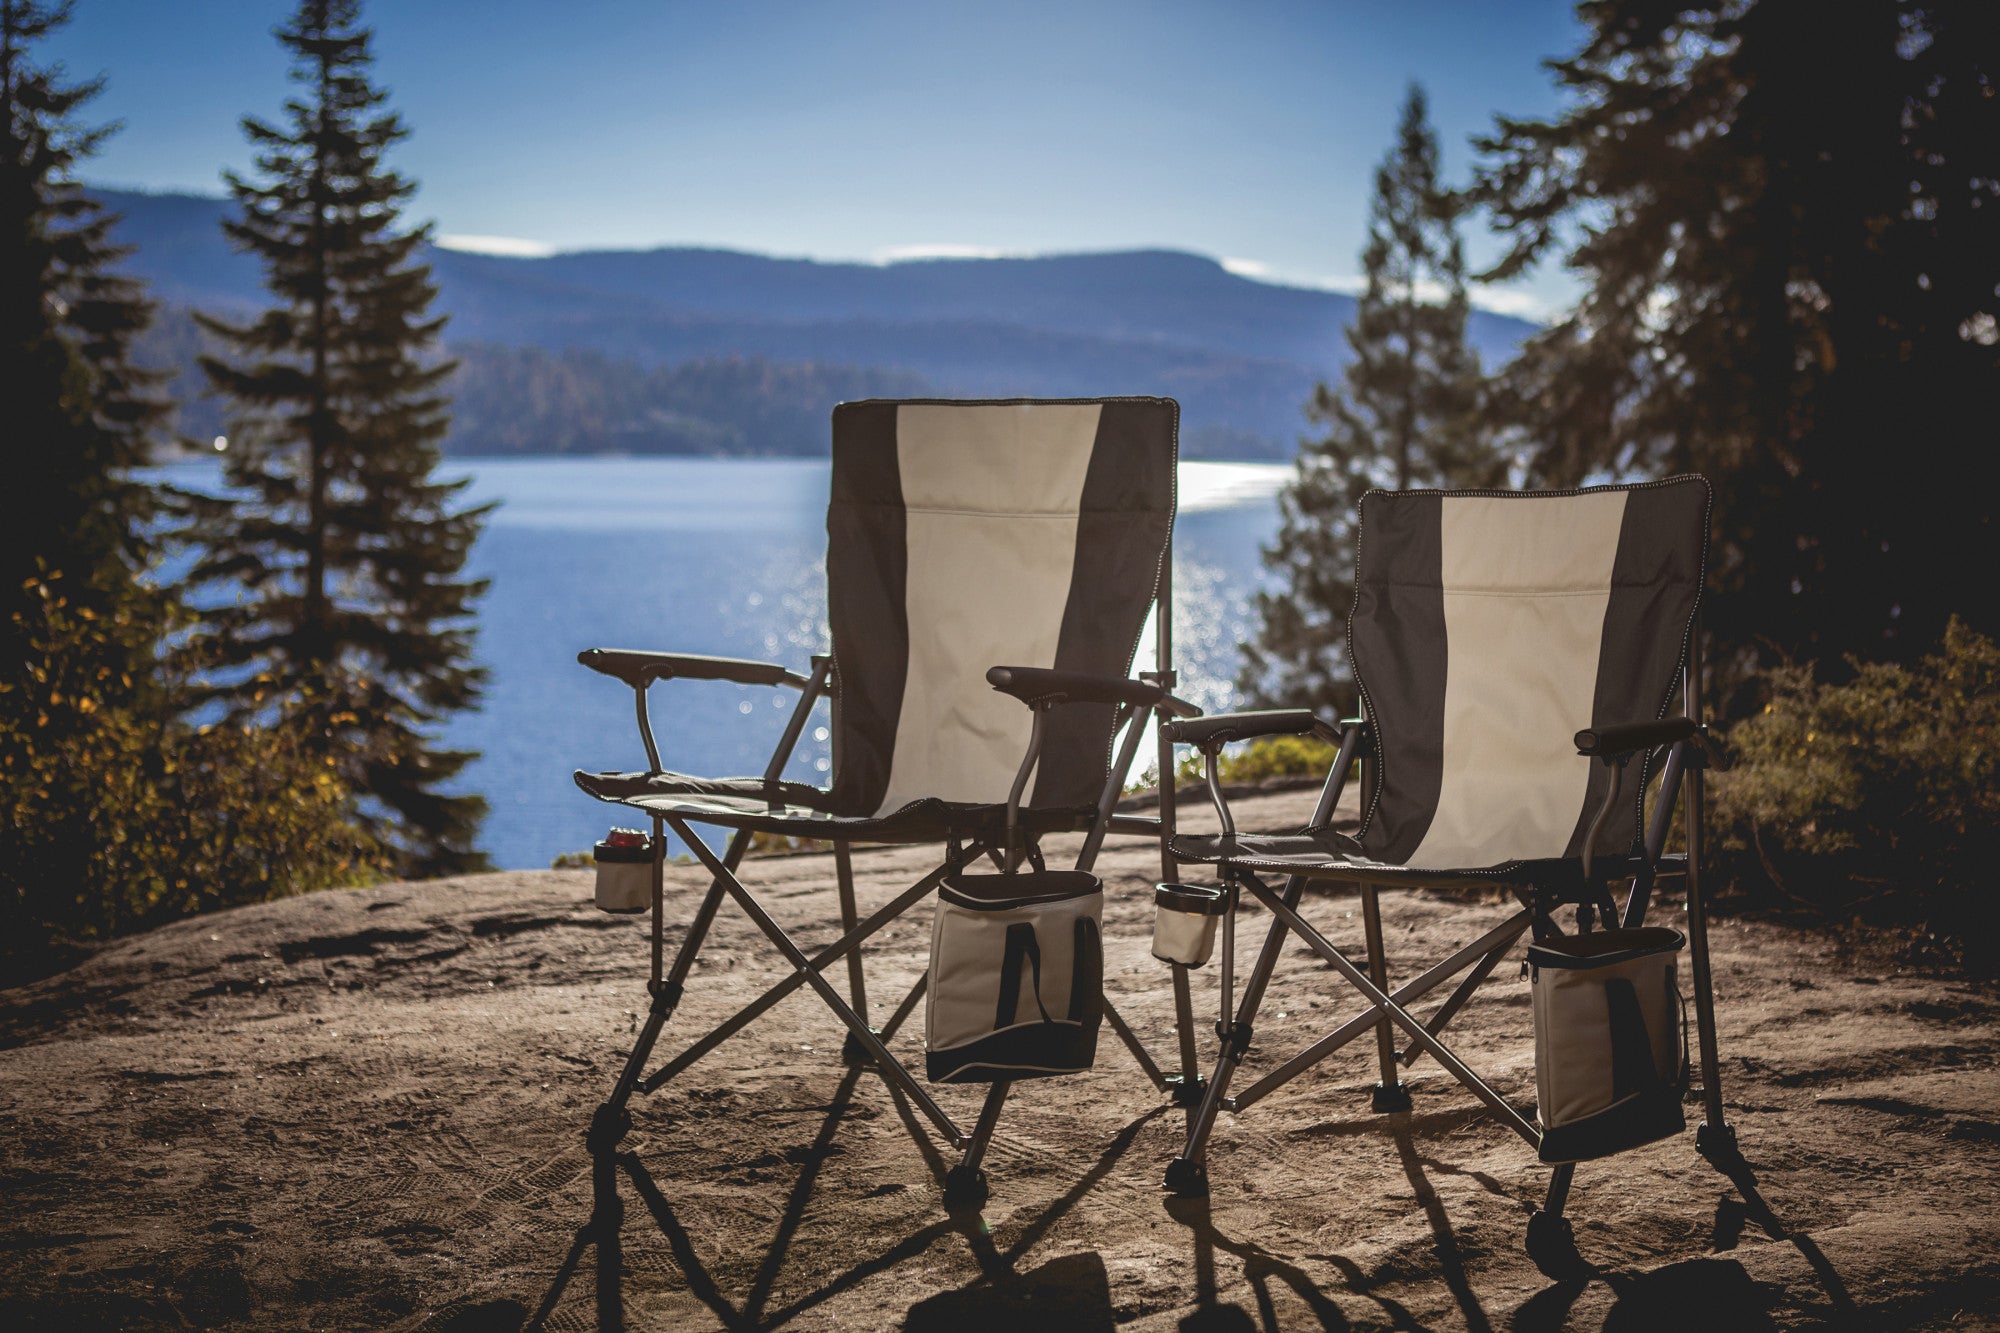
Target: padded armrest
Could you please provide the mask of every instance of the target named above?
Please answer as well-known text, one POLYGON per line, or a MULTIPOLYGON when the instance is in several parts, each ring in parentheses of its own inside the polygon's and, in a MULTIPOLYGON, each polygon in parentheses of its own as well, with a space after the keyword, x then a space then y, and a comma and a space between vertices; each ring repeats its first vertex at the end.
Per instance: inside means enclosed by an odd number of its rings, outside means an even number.
POLYGON ((1201 709, 1168 693, 1163 687, 1151 682, 1065 670, 1014 666, 993 666, 985 675, 990 686, 1031 706, 1046 703, 1072 702, 1133 705, 1142 708, 1162 707, 1169 713, 1180 718, 1198 717, 1201 709))
POLYGON ((1695 735, 1697 728, 1693 720, 1685 717, 1674 717, 1657 720, 1608 724, 1576 732, 1574 740, 1579 755, 1603 758, 1618 758, 1687 739, 1695 735))
POLYGON ((638 690, 654 681, 678 678, 727 681, 749 685, 787 685, 802 689, 808 685, 808 679, 776 664, 721 657, 632 650, 594 648, 578 653, 577 662, 602 674, 613 676, 638 690))
MULTIPOLYGON (((1323 722, 1308 709, 1283 709, 1219 714, 1168 723, 1163 731, 1169 740, 1205 749, 1238 741, 1273 735, 1301 735, 1312 733, 1331 739, 1339 737, 1342 729, 1323 722)), ((1364 722, 1354 719, 1343 726, 1366 726, 1364 722)))

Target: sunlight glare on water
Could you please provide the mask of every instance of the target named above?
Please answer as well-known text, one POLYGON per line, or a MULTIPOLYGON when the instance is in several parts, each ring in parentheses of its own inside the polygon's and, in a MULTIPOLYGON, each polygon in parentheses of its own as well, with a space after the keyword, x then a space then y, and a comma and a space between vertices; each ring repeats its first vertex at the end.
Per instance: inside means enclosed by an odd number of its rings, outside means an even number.
MULTIPOLYGON (((445 723, 443 741, 482 754, 462 775, 462 788, 484 793, 492 806, 481 843, 501 868, 545 867, 555 854, 588 848, 612 823, 639 823, 639 815, 595 802, 574 788, 571 771, 644 768, 629 688, 577 666, 576 652, 592 646, 660 649, 774 661, 804 673, 811 655, 827 651, 824 585, 828 465, 824 459, 450 459, 445 470, 470 478, 466 502, 500 501, 472 555, 470 574, 492 580, 481 606, 476 657, 490 672, 484 705, 445 723)), ((1285 465, 1191 461, 1179 467, 1174 572, 1174 651, 1182 695, 1212 710, 1233 704, 1238 645, 1251 628, 1251 594, 1265 583, 1258 550, 1277 531, 1276 495, 1292 474, 1285 465)), ((656 731, 666 767, 704 775, 759 774, 784 727, 794 692, 675 680, 650 691, 656 731)), ((784 776, 821 785, 830 779, 830 719, 823 703, 784 776)), ((1153 669, 1153 637, 1149 623, 1134 670, 1153 669)))

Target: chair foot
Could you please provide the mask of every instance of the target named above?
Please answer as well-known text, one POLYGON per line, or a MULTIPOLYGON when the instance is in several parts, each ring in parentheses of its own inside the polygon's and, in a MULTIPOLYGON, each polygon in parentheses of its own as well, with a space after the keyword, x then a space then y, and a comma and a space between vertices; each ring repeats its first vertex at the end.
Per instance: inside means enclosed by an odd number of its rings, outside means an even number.
POLYGON ((969 1168, 962 1164, 952 1168, 946 1175, 943 1194, 944 1206, 949 1213, 956 1214, 975 1211, 982 1207, 989 1197, 989 1188, 986 1174, 978 1168, 969 1168))
POLYGON ((607 1102, 600 1105, 593 1114, 590 1125, 584 1136, 587 1151, 594 1157, 615 1151, 632 1126, 630 1111, 623 1106, 607 1102))
POLYGON ((1206 1091, 1208 1082, 1199 1076, 1191 1077, 1175 1075, 1166 1078, 1171 1104, 1178 1107, 1190 1107, 1199 1105, 1206 1091))
POLYGON ((1163 1183, 1166 1190, 1174 1196, 1182 1198, 1206 1198, 1210 1191, 1204 1164, 1181 1157, 1177 1157, 1168 1164, 1163 1183))
MULTIPOLYGON (((843 1042, 841 1054, 843 1062, 848 1068, 859 1068, 873 1065, 875 1059, 855 1033, 848 1031, 843 1042)), ((879 1038, 881 1029, 870 1027, 869 1032, 879 1038)))
POLYGON ((1696 1127, 1695 1144, 1697 1152, 1712 1163, 1719 1165, 1732 1164, 1741 1160, 1735 1128, 1726 1124, 1712 1124, 1705 1120, 1696 1127))
POLYGON ((1374 1112, 1405 1112, 1411 1110, 1412 1102, 1408 1086, 1399 1082, 1393 1084, 1378 1082, 1372 1090, 1371 1105, 1374 1112))
POLYGON ((1572 1226, 1567 1218, 1537 1209, 1528 1219, 1525 1248, 1530 1259, 1542 1274, 1555 1281, 1564 1281, 1586 1276, 1593 1270, 1577 1250, 1572 1226))

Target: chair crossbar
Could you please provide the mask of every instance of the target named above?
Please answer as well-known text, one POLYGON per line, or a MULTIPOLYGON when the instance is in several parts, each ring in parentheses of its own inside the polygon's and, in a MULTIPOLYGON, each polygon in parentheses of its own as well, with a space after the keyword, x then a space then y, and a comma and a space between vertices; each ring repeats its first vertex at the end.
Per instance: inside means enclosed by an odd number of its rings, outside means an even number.
MULTIPOLYGON (((1178 1051, 1182 1072, 1180 1076, 1182 1090, 1199 1086, 1199 1061, 1192 1018, 1192 999, 1187 967, 1176 964, 1170 966, 1175 1006, 1178 1051)), ((1190 1116, 1194 1113, 1196 1106, 1192 1102, 1189 1106, 1190 1116)))
MULTIPOLYGON (((939 881, 982 853, 982 848, 975 843, 941 865, 809 959, 805 963, 638 1084, 638 1090, 650 1094, 798 989, 806 980, 842 958, 935 890, 939 881)), ((726 865, 712 862, 713 854, 679 822, 675 830, 695 848, 717 879, 710 891, 710 900, 719 900, 728 889, 720 877, 724 873, 740 892, 748 894, 726 865)), ((685 943, 675 970, 692 961, 692 953, 685 943)), ((710 901, 703 902, 707 917, 714 916, 710 901)), ((688 939, 698 947, 698 939, 692 930, 688 939)))
MULTIPOLYGON (((850 847, 846 842, 835 844, 837 891, 843 932, 852 932, 858 925, 850 847)), ((864 972, 860 950, 849 951, 846 957, 850 988, 854 1007, 865 1021, 868 1013, 864 972)))
POLYGON ((1164 1074, 1146 1050, 1134 1031, 1106 996, 1102 1000, 1105 1017, 1157 1091, 1164 1091, 1168 1085, 1164 1074))
POLYGON ((970 1177, 979 1174, 985 1150, 997 1126, 1002 1107, 1011 1088, 1011 1081, 999 1080, 990 1085, 977 1120, 973 1134, 967 1142, 955 1146, 966 1149, 959 1169, 970 1177))
MULTIPOLYGON (((971 1141, 915 1078, 897 1061, 867 1024, 821 974, 832 950, 823 950, 817 959, 824 960, 819 967, 786 933, 740 881, 681 818, 668 817, 670 825, 764 935, 795 968, 794 974, 817 992, 823 1003, 843 1022, 876 1063, 884 1077, 899 1085, 954 1148, 963 1148, 971 1141)), ((909 892, 897 900, 903 910, 918 899, 909 892)), ((843 953, 854 945, 844 939, 837 947, 843 953)), ((950 861, 938 871, 939 877, 950 868, 950 861)), ((877 912, 881 925, 890 919, 877 912)))
MULTIPOLYGON (((1525 909, 1389 994, 1396 1003, 1414 1002, 1471 964, 1478 963, 1457 994, 1468 994, 1510 948, 1532 922, 1532 913, 1525 909)), ((1223 1101, 1224 1108, 1237 1112, 1257 1102, 1376 1026, 1384 1015, 1380 1007, 1370 1007, 1353 1017, 1279 1066, 1237 1097, 1223 1101)), ((1449 1022, 1451 1014, 1441 1009, 1426 1026, 1433 1037, 1449 1022)))
MULTIPOLYGON (((1237 1013, 1223 1037, 1215 1068, 1191 1116, 1181 1161, 1199 1163, 1223 1102, 1227 1087, 1244 1051, 1236 1038, 1253 1020, 1278 961, 1286 931, 1283 923, 1275 921, 1253 966, 1237 1013)), ((1287 901, 1296 901, 1307 882, 1303 876, 1288 877, 1285 892, 1287 901)))
POLYGON ((920 973, 905 998, 898 1006, 880 1031, 881 1038, 885 1043, 891 1039, 909 1017, 927 990, 929 977, 927 971, 920 973))
POLYGON ((1398 1002, 1377 986, 1363 969, 1352 962, 1317 929, 1284 900, 1253 875, 1239 871, 1242 882, 1269 910, 1348 980, 1368 1000, 1404 1031, 1458 1081, 1488 1106, 1498 1119, 1532 1146, 1540 1146, 1540 1132, 1468 1066, 1441 1039, 1433 1035, 1398 1002))
MULTIPOLYGON (((1508 948, 1496 948, 1480 960, 1427 1022, 1426 1029, 1434 1036, 1438 1035, 1470 998, 1505 954, 1508 948)), ((1398 1062, 1405 1069, 1411 1067, 1422 1054, 1422 1048, 1412 1042, 1397 1055, 1398 1062)))

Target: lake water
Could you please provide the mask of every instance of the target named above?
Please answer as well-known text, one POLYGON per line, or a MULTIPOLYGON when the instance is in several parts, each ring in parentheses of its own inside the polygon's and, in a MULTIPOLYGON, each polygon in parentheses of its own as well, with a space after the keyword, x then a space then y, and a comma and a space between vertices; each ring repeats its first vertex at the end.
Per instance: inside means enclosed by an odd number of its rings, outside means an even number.
MULTIPOLYGON (((501 501, 471 557, 471 573, 492 580, 480 610, 477 657, 492 673, 482 709, 453 717, 443 730, 446 744, 481 752, 458 785, 486 795, 492 807, 480 843, 501 868, 545 867, 559 853, 587 849, 612 824, 637 820, 580 792, 570 779, 573 769, 644 769, 629 687, 577 665, 576 653, 592 646, 643 648, 770 660, 805 672, 810 654, 825 652, 824 553, 829 467, 825 460, 597 459, 450 460, 471 476, 470 499, 501 501)), ((1277 530, 1276 494, 1292 473, 1285 465, 1182 462, 1174 566, 1174 647, 1183 695, 1211 710, 1231 704, 1239 644, 1251 630, 1250 593, 1264 582, 1258 550, 1277 530)), ((798 696, 791 690, 678 680, 654 686, 649 697, 663 763, 673 770, 717 776, 761 773, 798 696)), ((830 764, 824 703, 786 776, 824 783, 830 764)), ((1152 668, 1149 629, 1136 670, 1152 668)))

